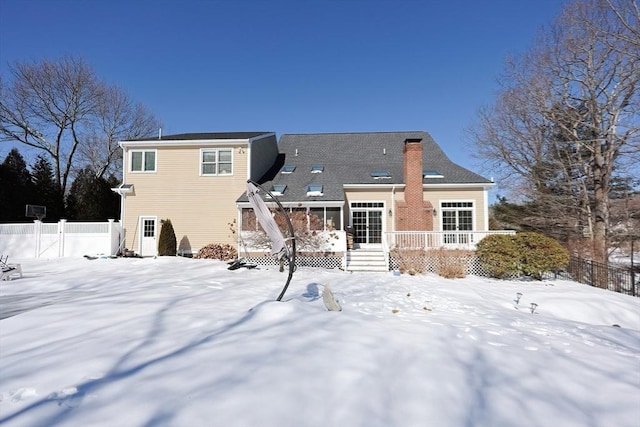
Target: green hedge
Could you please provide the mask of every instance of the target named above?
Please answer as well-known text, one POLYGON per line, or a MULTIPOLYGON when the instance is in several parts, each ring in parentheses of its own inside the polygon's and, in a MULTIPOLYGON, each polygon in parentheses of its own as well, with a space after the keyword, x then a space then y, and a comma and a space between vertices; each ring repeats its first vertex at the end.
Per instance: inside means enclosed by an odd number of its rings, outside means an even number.
POLYGON ((493 277, 502 278, 523 275, 530 276, 538 280, 542 279, 544 273, 561 269, 567 266, 569 259, 568 251, 559 244, 556 240, 538 233, 530 232, 522 232, 515 235, 494 235, 488 236, 478 243, 476 253, 479 258, 481 267, 493 277))

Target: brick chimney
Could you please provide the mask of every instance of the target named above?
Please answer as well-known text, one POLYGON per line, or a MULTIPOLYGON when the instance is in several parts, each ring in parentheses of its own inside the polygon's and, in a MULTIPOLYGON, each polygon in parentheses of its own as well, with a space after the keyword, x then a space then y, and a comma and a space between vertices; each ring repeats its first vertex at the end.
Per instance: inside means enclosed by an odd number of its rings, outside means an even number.
POLYGON ((396 202, 396 229, 399 231, 433 231, 433 208, 430 202, 423 200, 423 147, 421 139, 406 139, 404 143, 403 157, 404 167, 403 166, 405 187, 404 196, 404 201, 400 201, 396 202))

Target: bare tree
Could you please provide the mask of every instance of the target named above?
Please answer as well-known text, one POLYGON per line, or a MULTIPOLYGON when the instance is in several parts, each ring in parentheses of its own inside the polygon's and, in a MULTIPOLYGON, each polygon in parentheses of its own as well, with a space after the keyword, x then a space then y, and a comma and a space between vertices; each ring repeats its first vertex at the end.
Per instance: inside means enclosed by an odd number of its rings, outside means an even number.
POLYGON ((105 88, 96 107, 96 117, 86 136, 86 142, 79 147, 80 158, 85 166, 89 166, 94 172, 97 178, 113 175, 122 168, 122 152, 118 145, 118 141, 136 139, 151 135, 159 129, 160 123, 150 111, 140 104, 135 104, 126 93, 117 87, 113 86, 105 88))
POLYGON ((479 111, 479 123, 471 131, 479 156, 489 162, 500 174, 502 178, 518 186, 525 199, 540 201, 543 208, 541 214, 551 220, 571 216, 569 222, 586 232, 592 240, 594 257, 602 262, 607 260, 607 233, 610 228, 609 197, 611 179, 615 172, 640 173, 637 163, 640 144, 640 65, 638 61, 637 26, 631 20, 634 15, 629 12, 638 9, 615 9, 622 2, 610 0, 577 0, 566 6, 557 21, 538 39, 534 48, 521 57, 508 63, 502 80, 503 88, 495 106, 479 111))
POLYGON ((56 180, 63 194, 66 192, 73 169, 80 170, 88 164, 78 164, 83 161, 89 164, 100 177, 113 166, 117 159, 116 138, 149 135, 149 128, 157 122, 150 113, 138 106, 134 106, 122 92, 101 82, 90 67, 80 58, 66 56, 57 61, 44 60, 39 62, 15 64, 10 71, 12 80, 10 85, 5 85, 6 80, 0 81, 0 138, 5 141, 16 141, 42 151, 51 159, 56 180))

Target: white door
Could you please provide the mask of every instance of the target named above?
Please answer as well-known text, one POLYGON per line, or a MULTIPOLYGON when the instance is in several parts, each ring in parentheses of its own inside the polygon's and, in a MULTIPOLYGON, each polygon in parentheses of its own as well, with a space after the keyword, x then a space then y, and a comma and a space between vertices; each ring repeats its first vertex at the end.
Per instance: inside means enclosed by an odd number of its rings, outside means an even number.
POLYGON ((383 212, 384 204, 381 202, 355 202, 351 204, 351 221, 355 232, 354 243, 360 247, 380 247, 382 243, 383 223, 383 212))
POLYGON ((473 223, 473 202, 442 202, 441 206, 442 218, 442 231, 452 231, 456 233, 444 233, 444 245, 466 245, 470 243, 472 239, 473 223))
POLYGON ((157 256, 157 217, 140 217, 140 256, 157 256))

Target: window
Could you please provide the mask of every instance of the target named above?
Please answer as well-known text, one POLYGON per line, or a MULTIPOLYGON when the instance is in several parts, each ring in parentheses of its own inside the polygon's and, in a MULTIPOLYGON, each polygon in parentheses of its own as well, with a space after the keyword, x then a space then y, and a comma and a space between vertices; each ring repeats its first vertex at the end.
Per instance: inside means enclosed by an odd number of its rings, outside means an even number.
POLYGON ((325 222, 328 229, 334 229, 341 230, 342 228, 341 213, 341 209, 338 207, 333 208, 327 207, 326 210, 326 218, 325 222))
POLYGON ((321 185, 312 184, 307 186, 307 196, 323 196, 323 186, 321 185))
POLYGON ((290 174, 295 171, 296 167, 294 166, 289 165, 285 165, 282 169, 281 173, 284 174, 290 174))
POLYGON ((275 196, 283 195, 286 189, 286 185, 273 185, 270 190, 270 192, 275 196))
POLYGON ((156 172, 156 150, 132 150, 130 160, 130 172, 156 172))
POLYGON ((201 175, 206 175, 210 176, 215 175, 232 175, 232 149, 201 149, 201 175))
POLYGON ((324 166, 322 165, 313 165, 311 168, 311 173, 322 173, 324 169, 324 166))
MULTIPOLYGON (((342 229, 341 209, 338 207, 311 207, 307 208, 304 207, 300 208, 284 208, 290 215, 292 222, 303 221, 307 222, 307 229, 310 231, 330 231, 342 229)), ((261 228, 256 218, 255 213, 252 208, 242 208, 242 218, 241 231, 260 231, 261 228)))
POLYGON ((155 220, 144 219, 143 222, 143 237, 155 237, 155 220))
POLYGON ((441 173, 436 170, 424 170, 423 173, 423 177, 426 178, 444 178, 444 177, 441 173))
POLYGON ((259 224, 256 217, 253 208, 243 208, 241 212, 241 231, 259 231, 259 224))
POLYGON ((324 207, 310 207, 309 210, 310 220, 310 224, 309 228, 314 231, 320 231, 341 229, 342 225, 340 208, 324 207), (317 217, 318 220, 314 220, 314 216, 317 217))
POLYGON ((383 170, 375 170, 370 172, 371 177, 375 179, 387 179, 391 178, 391 175, 389 171, 383 170))
POLYGON ((309 209, 309 229, 312 231, 323 231, 325 227, 324 212, 324 207, 319 207, 317 208, 313 207, 309 209))

